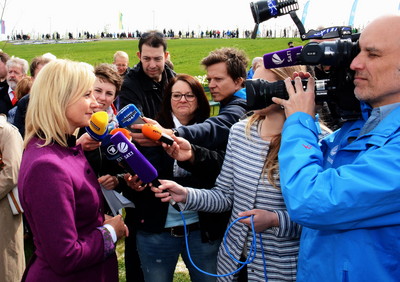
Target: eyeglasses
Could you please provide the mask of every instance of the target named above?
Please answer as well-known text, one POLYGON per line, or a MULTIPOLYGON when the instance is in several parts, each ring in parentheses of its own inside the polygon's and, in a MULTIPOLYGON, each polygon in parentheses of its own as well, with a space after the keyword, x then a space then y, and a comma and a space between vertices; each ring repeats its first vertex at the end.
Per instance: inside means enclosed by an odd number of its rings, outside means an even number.
POLYGON ((183 98, 181 97, 185 97, 186 101, 191 102, 195 100, 196 96, 192 93, 190 92, 183 94, 179 92, 173 92, 171 96, 171 99, 175 101, 179 101, 183 98))
POLYGON ((151 36, 159 37, 160 38, 164 38, 164 34, 159 32, 152 31, 150 32, 146 32, 142 34, 141 33, 141 37, 140 35, 141 39, 146 39, 151 36))

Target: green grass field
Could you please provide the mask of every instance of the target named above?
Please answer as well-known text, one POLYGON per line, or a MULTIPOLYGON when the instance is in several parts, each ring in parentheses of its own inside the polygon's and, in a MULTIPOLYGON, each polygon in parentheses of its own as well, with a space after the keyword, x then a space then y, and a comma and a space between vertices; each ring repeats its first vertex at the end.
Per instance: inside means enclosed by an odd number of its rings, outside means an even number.
MULTIPOLYGON (((295 46, 303 45, 306 43, 297 38, 281 38, 271 39, 259 38, 254 40, 250 39, 242 39, 172 39, 168 40, 168 50, 171 54, 171 59, 174 64, 176 73, 186 73, 192 75, 201 75, 205 74, 204 69, 200 66, 200 62, 203 57, 207 56, 209 52, 217 48, 224 47, 236 47, 244 50, 248 56, 251 64, 252 58, 271 52, 287 48, 287 41, 294 41, 295 46)), ((0 49, 11 55, 25 59, 29 62, 35 57, 43 54, 49 52, 60 58, 86 62, 93 65, 101 63, 112 62, 115 51, 122 50, 128 53, 130 57, 130 67, 138 62, 136 54, 138 47, 138 39, 130 39, 122 40, 118 39, 116 40, 101 40, 83 43, 69 44, 37 44, 15 45, 4 42, 0 42, 0 49)))

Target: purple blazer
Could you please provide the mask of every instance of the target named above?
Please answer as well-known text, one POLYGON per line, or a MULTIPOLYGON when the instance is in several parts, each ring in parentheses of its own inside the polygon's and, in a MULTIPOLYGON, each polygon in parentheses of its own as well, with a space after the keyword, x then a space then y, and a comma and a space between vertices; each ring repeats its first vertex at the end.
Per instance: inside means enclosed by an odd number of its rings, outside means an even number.
POLYGON ((25 281, 118 281, 118 267, 114 244, 109 241, 111 234, 102 227, 104 220, 103 203, 100 186, 94 173, 86 159, 80 145, 66 148, 56 144, 38 148, 36 142, 43 142, 34 137, 28 145, 23 154, 18 181, 19 195, 26 218, 32 230, 36 252, 25 272, 25 281))

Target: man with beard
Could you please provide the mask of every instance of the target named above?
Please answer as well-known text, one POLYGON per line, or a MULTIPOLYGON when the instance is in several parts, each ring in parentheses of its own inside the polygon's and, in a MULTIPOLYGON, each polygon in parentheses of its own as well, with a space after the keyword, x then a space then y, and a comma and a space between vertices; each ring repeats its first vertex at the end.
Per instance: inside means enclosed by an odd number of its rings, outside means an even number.
POLYGON ((167 43, 162 33, 151 31, 142 34, 139 43, 137 55, 140 61, 125 77, 120 94, 120 108, 133 103, 142 113, 146 117, 155 119, 160 108, 163 95, 163 89, 170 79, 175 76, 174 71, 170 69, 166 63, 169 53, 167 50, 167 43))
POLYGON ((0 113, 8 114, 8 111, 16 105, 17 101, 14 91, 18 82, 24 77, 26 76, 29 66, 27 61, 23 59, 17 57, 13 57, 8 60, 6 64, 7 76, 6 80, 7 82, 7 86, 4 86, 0 91, 0 113))

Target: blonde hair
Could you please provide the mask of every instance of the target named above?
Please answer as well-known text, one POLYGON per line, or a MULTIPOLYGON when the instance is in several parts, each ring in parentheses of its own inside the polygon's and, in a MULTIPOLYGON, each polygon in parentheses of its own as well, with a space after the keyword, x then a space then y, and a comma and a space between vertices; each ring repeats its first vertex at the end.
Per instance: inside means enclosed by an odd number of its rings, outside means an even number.
POLYGON ((126 52, 122 51, 116 51, 113 56, 113 59, 115 63, 116 59, 120 57, 125 58, 128 60, 129 60, 129 56, 126 52))
MULTIPOLYGON (((264 165, 263 169, 261 174, 266 176, 269 183, 278 190, 277 182, 279 178, 278 171, 279 173, 278 153, 280 148, 281 140, 281 133, 272 138, 270 143, 268 153, 264 165)), ((297 65, 295 66, 286 67, 271 69, 267 69, 276 75, 276 80, 283 80, 287 78, 292 76, 294 72, 306 72, 306 66, 297 65)), ((254 123, 258 123, 266 118, 264 116, 257 114, 253 114, 249 119, 247 123, 245 128, 247 137, 250 138, 250 129, 254 123)))
POLYGON ((94 85, 95 77, 92 66, 86 63, 58 59, 47 63, 39 73, 31 89, 30 100, 26 116, 26 130, 24 145, 26 147, 30 140, 35 136, 45 141, 41 146, 45 146, 55 142, 63 146, 67 147, 67 134, 69 130, 69 123, 66 116, 66 110, 68 106, 74 103, 88 91, 94 85))

